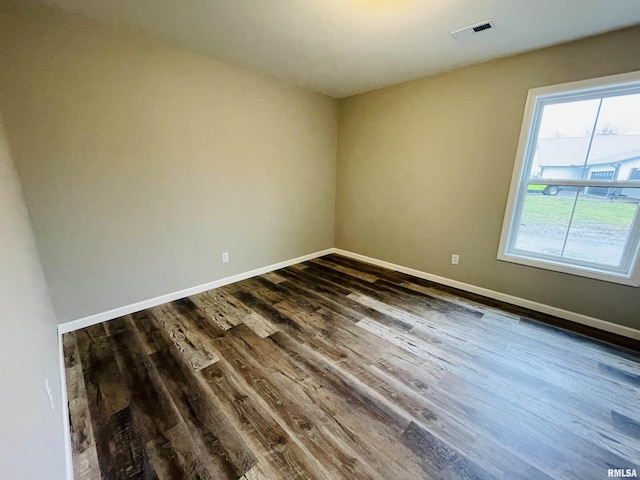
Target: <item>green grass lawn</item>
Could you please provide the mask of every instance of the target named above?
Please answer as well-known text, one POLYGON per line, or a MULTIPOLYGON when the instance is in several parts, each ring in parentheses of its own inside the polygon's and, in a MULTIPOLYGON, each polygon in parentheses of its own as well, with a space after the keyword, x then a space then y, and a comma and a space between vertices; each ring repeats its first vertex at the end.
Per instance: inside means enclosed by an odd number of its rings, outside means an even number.
MULTIPOLYGON (((638 203, 626 203, 622 201, 612 201, 605 199, 596 199, 581 197, 578 201, 573 221, 574 225, 586 225, 629 229, 638 207, 638 203)), ((528 226, 552 226, 566 225, 570 217, 574 202, 574 198, 564 197, 555 197, 532 194, 526 196, 523 214, 522 222, 528 226)))

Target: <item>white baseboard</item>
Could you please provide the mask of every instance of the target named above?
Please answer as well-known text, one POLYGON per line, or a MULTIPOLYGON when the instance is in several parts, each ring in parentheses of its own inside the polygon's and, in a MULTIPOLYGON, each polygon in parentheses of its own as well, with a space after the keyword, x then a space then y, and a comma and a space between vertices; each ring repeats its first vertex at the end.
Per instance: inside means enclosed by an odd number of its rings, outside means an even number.
POLYGON ((335 253, 371 264, 397 271, 472 293, 561 318, 577 323, 630 338, 640 340, 640 330, 616 324, 596 318, 492 290, 440 276, 337 248, 331 248, 320 251, 214 281, 107 311, 58 325, 59 334, 63 334, 93 325, 165 303, 246 279, 332 253, 335 253))
POLYGON ((554 316, 574 322, 640 341, 640 330, 612 323, 607 321, 570 311, 510 295, 458 281, 424 272, 341 249, 333 248, 334 253, 375 265, 411 275, 420 278, 507 303, 554 316))
POLYGON ((63 345, 62 333, 58 331, 59 360, 60 376, 61 386, 60 384, 61 394, 61 411, 64 430, 63 434, 65 443, 64 447, 66 474, 67 480, 74 480, 72 450, 71 432, 70 428, 69 411, 67 388, 66 379, 66 374, 63 345))
POLYGON ((159 305, 226 285, 286 267, 328 254, 333 253, 335 249, 331 248, 249 271, 178 291, 166 294, 156 297, 75 320, 60 324, 57 331, 62 334, 77 330, 139 311, 154 307, 159 305))
POLYGON ((62 405, 63 420, 65 428, 65 450, 67 479, 73 480, 73 471, 65 365, 62 338, 63 334, 182 298, 283 268, 328 254, 334 253, 375 265, 393 270, 500 301, 544 313, 633 339, 640 340, 640 330, 616 324, 592 317, 510 295, 421 271, 352 252, 336 248, 331 248, 306 255, 207 283, 107 311, 58 325, 62 405))

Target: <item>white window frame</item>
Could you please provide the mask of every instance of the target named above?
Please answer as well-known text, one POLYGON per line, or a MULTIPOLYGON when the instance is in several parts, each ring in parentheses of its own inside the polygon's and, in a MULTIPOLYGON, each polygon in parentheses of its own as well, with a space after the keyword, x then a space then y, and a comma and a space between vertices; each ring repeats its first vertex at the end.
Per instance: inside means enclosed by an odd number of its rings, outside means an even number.
POLYGON ((537 142, 538 130, 543 106, 556 100, 587 99, 590 94, 599 99, 603 93, 608 94, 640 87, 640 71, 623 74, 532 89, 528 94, 504 219, 497 258, 504 261, 616 283, 638 287, 640 282, 640 207, 630 230, 628 246, 625 250, 621 268, 611 268, 577 260, 563 261, 557 258, 515 249, 515 238, 519 220, 526 196, 528 184, 585 186, 585 184, 615 188, 635 187, 640 189, 640 182, 626 181, 611 181, 538 179, 531 181, 529 177, 533 155, 537 142))

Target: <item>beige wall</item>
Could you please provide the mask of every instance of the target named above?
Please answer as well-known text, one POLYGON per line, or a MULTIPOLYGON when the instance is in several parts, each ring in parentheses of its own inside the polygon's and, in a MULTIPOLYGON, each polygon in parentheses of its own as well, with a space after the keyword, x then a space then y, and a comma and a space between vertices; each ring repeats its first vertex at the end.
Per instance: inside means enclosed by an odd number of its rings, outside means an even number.
POLYGON ((0 10, 0 106, 5 115, 7 133, 21 180, 43 265, 61 323, 302 255, 333 247, 337 100, 183 51, 165 48, 144 38, 44 7, 17 7, 3 1, 0 10), (230 252, 231 262, 223 265, 219 259, 222 251, 230 252))
POLYGON ((336 231, 337 247, 453 279, 640 329, 640 289, 497 261, 496 255, 527 93, 530 88, 636 70, 640 70, 640 26, 614 33, 504 59, 341 100, 338 157, 336 231), (461 254, 460 266, 450 264, 451 253, 461 254))
POLYGON ((62 480, 65 473, 64 464, 61 405, 56 320, 39 259, 17 177, 0 120, 0 304, 2 309, 0 322, 0 479, 29 480, 39 479, 62 480), (54 410, 51 409, 45 387, 45 379, 49 380, 54 402, 54 410))
POLYGON ((0 103, 44 267, 59 318, 64 322, 333 246, 334 210, 337 247, 640 329, 638 289, 496 261, 497 246, 527 90, 533 87, 640 69, 640 60, 631 46, 640 44, 640 27, 484 64, 341 100, 338 155, 337 206, 334 202, 337 101, 186 52, 165 48, 144 38, 40 6, 19 6, 0 0, 0 103), (458 268, 448 264, 452 252, 462 255, 458 268), (232 263, 220 264, 220 252, 230 251, 232 263))

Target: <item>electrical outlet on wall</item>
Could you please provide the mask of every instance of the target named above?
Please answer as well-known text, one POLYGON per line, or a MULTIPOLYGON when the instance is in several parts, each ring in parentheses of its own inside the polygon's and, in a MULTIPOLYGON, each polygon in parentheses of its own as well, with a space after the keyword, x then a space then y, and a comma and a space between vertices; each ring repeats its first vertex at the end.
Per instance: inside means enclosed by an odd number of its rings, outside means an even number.
POLYGON ((221 256, 222 258, 222 262, 224 263, 228 263, 230 261, 229 252, 223 252, 221 256))
POLYGON ((459 263, 459 255, 457 254, 452 254, 451 257, 451 264, 456 265, 460 264, 459 263))

